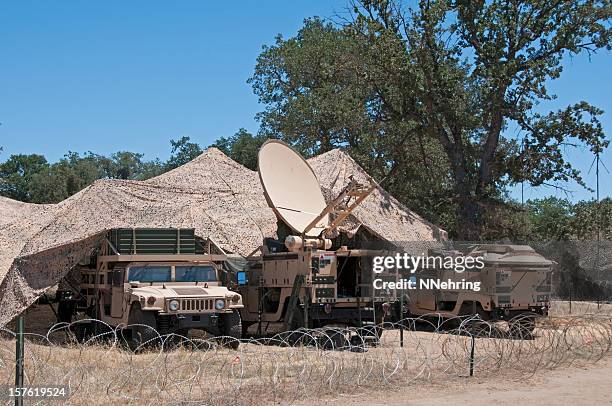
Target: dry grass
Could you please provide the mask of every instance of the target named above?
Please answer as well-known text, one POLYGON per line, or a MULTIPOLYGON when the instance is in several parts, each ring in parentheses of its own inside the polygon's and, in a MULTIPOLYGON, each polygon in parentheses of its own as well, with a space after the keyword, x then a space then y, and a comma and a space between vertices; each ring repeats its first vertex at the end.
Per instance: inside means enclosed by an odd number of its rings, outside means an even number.
MULTIPOLYGON (((198 404, 258 404, 264 402, 291 403, 298 400, 312 400, 338 393, 352 394, 374 389, 403 387, 409 385, 447 383, 463 379, 467 375, 471 338, 465 335, 419 331, 404 331, 404 347, 399 346, 399 331, 388 325, 379 345, 364 352, 344 350, 327 350, 315 347, 271 345, 262 341, 243 342, 237 351, 219 347, 215 342, 204 339, 192 339, 192 350, 184 347, 172 350, 157 349, 135 354, 114 340, 99 344, 56 343, 67 340, 64 332, 51 333, 45 338, 30 336, 26 345, 26 368, 28 385, 70 385, 72 393, 69 404, 93 403, 98 404, 124 403, 145 404, 194 402, 198 404)), ((505 379, 523 379, 539 371, 572 365, 583 365, 594 362, 609 353, 612 339, 612 319, 606 315, 573 315, 543 319, 536 330, 534 339, 525 340, 503 338, 503 333, 493 324, 476 339, 475 364, 476 376, 492 376, 505 379)), ((14 340, 6 335, 0 342, 0 384, 11 384, 14 379, 14 340)), ((306 334, 322 336, 317 330, 306 334)))

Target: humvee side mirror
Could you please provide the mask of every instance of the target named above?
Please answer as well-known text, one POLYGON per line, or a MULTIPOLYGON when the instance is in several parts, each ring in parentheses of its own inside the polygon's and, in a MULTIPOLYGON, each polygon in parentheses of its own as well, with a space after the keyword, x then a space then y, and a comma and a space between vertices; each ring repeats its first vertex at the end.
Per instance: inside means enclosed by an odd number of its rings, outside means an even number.
POLYGON ((241 271, 237 272, 237 279, 238 285, 246 285, 248 282, 247 276, 245 271, 241 271))
POLYGON ((125 276, 123 268, 116 268, 113 273, 113 286, 115 286, 119 287, 123 285, 125 276))

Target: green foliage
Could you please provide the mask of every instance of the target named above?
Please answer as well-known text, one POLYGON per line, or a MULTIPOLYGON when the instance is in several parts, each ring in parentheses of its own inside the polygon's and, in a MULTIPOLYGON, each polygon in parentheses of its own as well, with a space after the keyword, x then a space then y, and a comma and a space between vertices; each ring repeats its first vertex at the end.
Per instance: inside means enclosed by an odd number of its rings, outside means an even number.
POLYGON ((257 158, 258 152, 262 144, 266 141, 266 137, 260 135, 254 136, 245 129, 244 128, 240 128, 237 133, 230 137, 220 137, 212 146, 219 148, 224 153, 235 161, 252 170, 257 170, 257 158))
POLYGON ((547 197, 549 198, 528 200, 526 204, 532 226, 532 229, 528 239, 537 240, 546 240, 550 239, 557 240, 561 240, 568 239, 571 234, 570 223, 573 210, 572 204, 566 199, 561 199, 554 197, 547 197))
POLYGON ((573 217, 571 223, 571 231, 572 235, 579 239, 585 239, 596 240, 598 231, 602 240, 612 240, 612 198, 607 197, 599 202, 594 200, 586 201, 580 201, 573 206, 573 217))
POLYGON ((89 152, 82 155, 74 152, 70 152, 57 162, 49 164, 42 155, 13 155, 5 162, 0 165, 0 194, 21 201, 37 203, 56 203, 76 193, 92 183, 97 179, 132 179, 143 180, 161 173, 165 167, 159 160, 149 161, 142 161, 143 154, 128 152, 118 152, 106 157, 89 152))
POLYGON ((606 198, 598 202, 594 200, 582 201, 573 204, 566 199, 561 199, 554 197, 539 199, 528 200, 525 208, 529 224, 529 228, 520 239, 533 241, 556 240, 596 240, 599 231, 601 240, 612 240, 612 198, 606 198))
POLYGON ((163 164, 158 159, 151 161, 143 161, 144 154, 124 151, 111 154, 110 159, 105 157, 102 161, 105 174, 105 177, 115 179, 128 179, 143 180, 157 175, 161 173, 163 164))
POLYGON ((304 26, 294 38, 277 37, 275 44, 264 48, 250 81, 257 96, 267 107, 259 115, 262 134, 287 140, 306 154, 314 154, 338 147, 345 148, 367 170, 380 179, 392 171, 394 180, 385 185, 393 194, 431 220, 440 222, 454 235, 467 239, 479 239, 494 227, 486 222, 503 218, 504 188, 520 181, 536 186, 557 182, 575 181, 583 185, 579 172, 567 159, 565 148, 582 145, 595 152, 609 146, 598 118, 603 112, 583 101, 556 112, 538 114, 533 111, 535 104, 555 98, 547 91, 547 85, 562 74, 561 60, 569 54, 590 53, 602 48, 610 49, 608 20, 612 11, 606 1, 518 1, 514 2, 434 1, 420 2, 411 9, 399 1, 365 0, 355 3, 352 15, 340 24, 326 24, 317 19, 306 20, 304 26), (520 129, 524 139, 519 142, 504 131, 510 126, 520 129))
POLYGON ((0 194, 13 199, 27 202, 31 200, 32 196, 29 189, 30 182, 32 181, 33 176, 49 167, 48 163, 44 156, 35 154, 27 155, 20 154, 18 155, 13 155, 6 161, 0 164, 0 194))
POLYGON ((171 152, 171 156, 164 166, 167 171, 178 167, 192 160, 198 156, 203 152, 202 148, 196 143, 190 142, 190 137, 184 136, 179 139, 170 141, 172 147, 171 152))

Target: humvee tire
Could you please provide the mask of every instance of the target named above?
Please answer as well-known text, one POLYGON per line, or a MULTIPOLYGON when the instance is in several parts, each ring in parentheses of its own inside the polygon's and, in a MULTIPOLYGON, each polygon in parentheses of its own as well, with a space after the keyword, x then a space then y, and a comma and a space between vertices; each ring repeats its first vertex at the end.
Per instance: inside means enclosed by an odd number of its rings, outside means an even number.
MULTIPOLYGON (((305 328, 304 310, 298 305, 294 312, 292 320, 287 330, 279 334, 283 341, 282 345, 294 346, 299 344, 301 341, 303 345, 306 341, 309 341, 310 336, 303 330, 299 330, 305 328)), ((286 311, 285 316, 286 318, 286 311)))
POLYGON ((491 325, 488 321, 490 317, 489 313, 485 311, 479 302, 464 302, 461 307, 457 319, 460 322, 457 328, 461 328, 461 333, 466 333, 471 336, 482 337, 489 337, 491 334, 491 325))
POLYGON ((131 331, 131 336, 129 341, 129 345, 132 350, 142 349, 143 345, 153 345, 158 340, 154 340, 160 336, 157 330, 157 322, 154 312, 148 311, 143 311, 140 304, 136 302, 132 304, 128 321, 128 327, 131 331))
POLYGON ((229 314, 222 314, 220 318, 220 334, 227 337, 222 341, 222 345, 226 346, 233 349, 238 349, 242 335, 242 327, 241 318, 238 310, 233 310, 233 312, 229 314))

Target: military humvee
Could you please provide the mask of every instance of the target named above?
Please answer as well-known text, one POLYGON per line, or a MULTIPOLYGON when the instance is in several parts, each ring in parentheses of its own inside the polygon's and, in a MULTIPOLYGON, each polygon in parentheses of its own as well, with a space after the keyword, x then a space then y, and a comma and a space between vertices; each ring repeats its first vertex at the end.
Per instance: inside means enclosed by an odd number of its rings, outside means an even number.
POLYGON ((401 318, 405 317, 429 315, 433 314, 448 318, 477 314, 481 319, 493 321, 504 320, 509 322, 510 332, 523 335, 531 333, 535 327, 535 317, 547 315, 551 292, 552 269, 554 262, 546 259, 532 248, 524 245, 484 244, 471 247, 467 255, 456 251, 442 253, 433 251, 429 255, 465 255, 482 258, 484 265, 481 269, 467 269, 460 274, 453 270, 425 269, 418 270, 415 274, 402 276, 418 281, 418 279, 432 279, 475 282, 480 282, 480 291, 468 289, 415 289, 405 293, 401 318))
MULTIPOLYGON (((128 326, 124 330, 130 343, 136 347, 144 343, 155 341, 158 336, 173 333, 185 336, 189 329, 200 329, 216 336, 225 336, 233 338, 225 340, 226 345, 237 348, 242 331, 239 310, 243 307, 241 295, 222 285, 222 274, 219 263, 224 259, 224 255, 207 253, 195 237, 193 229, 116 229, 110 231, 101 247, 89 263, 79 265, 79 269, 71 273, 72 278, 80 277, 78 289, 59 289, 58 294, 60 299, 59 318, 63 321, 71 321, 74 313, 82 313, 89 317, 100 320, 112 327, 128 326)), ((68 278, 59 285, 75 285, 68 278)))

